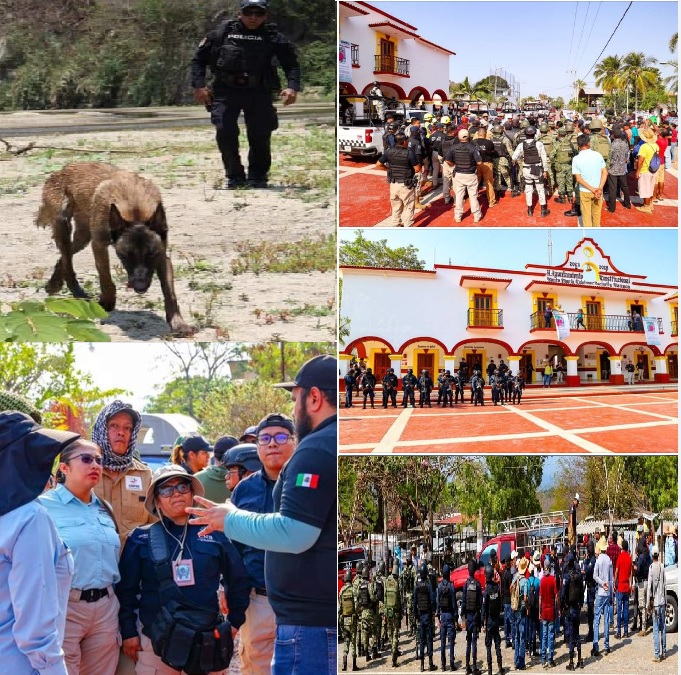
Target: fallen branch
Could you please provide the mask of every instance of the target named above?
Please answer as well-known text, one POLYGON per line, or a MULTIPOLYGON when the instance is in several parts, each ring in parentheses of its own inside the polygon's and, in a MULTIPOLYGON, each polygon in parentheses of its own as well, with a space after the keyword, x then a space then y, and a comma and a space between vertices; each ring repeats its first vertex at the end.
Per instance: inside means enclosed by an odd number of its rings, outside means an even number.
MULTIPOLYGON (((17 156, 28 152, 35 149, 48 149, 61 151, 87 153, 104 153, 127 154, 144 154, 137 150, 96 149, 64 147, 39 145, 32 142, 25 146, 19 147, 0 137, 0 142, 5 145, 7 153, 17 156)), ((147 149, 145 152, 152 152, 166 149, 168 146, 159 146, 159 147, 147 149)))

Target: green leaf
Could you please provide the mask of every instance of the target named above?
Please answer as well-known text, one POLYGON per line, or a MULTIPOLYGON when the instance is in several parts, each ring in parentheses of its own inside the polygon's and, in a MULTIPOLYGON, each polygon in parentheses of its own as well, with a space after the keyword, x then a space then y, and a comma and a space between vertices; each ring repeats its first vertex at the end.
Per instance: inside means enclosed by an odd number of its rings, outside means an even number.
POLYGON ((23 302, 13 304, 13 309, 28 315, 45 313, 45 307, 43 303, 36 301, 21 301, 23 302))
POLYGON ((66 323, 66 329, 72 340, 84 342, 107 342, 111 341, 110 336, 88 321, 71 320, 66 323))
POLYGON ((83 299, 53 297, 45 299, 45 305, 48 310, 57 314, 65 314, 73 317, 77 319, 101 319, 105 318, 109 315, 96 300, 91 299, 87 300, 83 299))
POLYGON ((14 327, 12 332, 15 339, 19 341, 34 342, 62 342, 70 339, 63 318, 44 313, 25 317, 23 322, 13 321, 14 327))

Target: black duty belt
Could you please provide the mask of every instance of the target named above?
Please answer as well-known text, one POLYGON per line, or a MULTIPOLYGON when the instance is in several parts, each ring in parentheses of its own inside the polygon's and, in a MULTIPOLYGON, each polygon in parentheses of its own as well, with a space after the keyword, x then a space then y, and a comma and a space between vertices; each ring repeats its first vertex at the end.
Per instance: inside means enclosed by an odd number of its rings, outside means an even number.
POLYGON ((254 589, 256 594, 262 596, 267 596, 267 592, 266 588, 256 588, 254 589))
POLYGON ((79 600, 84 601, 90 603, 95 602, 109 595, 107 587, 102 589, 93 589, 85 590, 81 591, 81 594, 79 600))

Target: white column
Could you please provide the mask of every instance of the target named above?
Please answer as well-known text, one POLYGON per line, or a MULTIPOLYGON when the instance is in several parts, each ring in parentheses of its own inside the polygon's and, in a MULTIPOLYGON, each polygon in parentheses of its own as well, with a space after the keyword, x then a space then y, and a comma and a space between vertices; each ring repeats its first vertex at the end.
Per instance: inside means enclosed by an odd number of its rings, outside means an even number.
POLYGON ((514 356, 508 355, 508 363, 510 371, 513 376, 517 375, 519 371, 519 363, 522 356, 514 356))
POLYGON ((340 354, 340 365, 339 367, 340 373, 339 377, 342 378, 347 374, 349 370, 352 357, 351 355, 344 354, 340 354))
POLYGON ((391 366, 394 370, 394 374, 397 376, 398 380, 401 380, 402 374, 401 370, 402 356, 401 354, 391 354, 390 356, 391 362, 391 366))
POLYGON ((444 366, 445 370, 449 370, 451 374, 455 374, 454 373, 456 366, 456 361, 454 357, 453 356, 449 357, 445 356, 444 361, 444 366))

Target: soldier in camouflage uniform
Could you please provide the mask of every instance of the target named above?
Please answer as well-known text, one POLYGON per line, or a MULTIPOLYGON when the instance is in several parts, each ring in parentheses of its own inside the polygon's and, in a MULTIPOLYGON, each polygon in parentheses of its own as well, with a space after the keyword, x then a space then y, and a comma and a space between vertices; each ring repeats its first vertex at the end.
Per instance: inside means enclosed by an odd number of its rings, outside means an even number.
POLYGON ((513 152, 512 146, 508 138, 503 132, 503 128, 499 125, 495 125, 492 130, 492 140, 497 156, 493 158, 494 181, 494 189, 496 194, 496 198, 499 199, 501 194, 501 179, 503 178, 508 190, 513 190, 513 183, 511 175, 511 156, 513 152))
POLYGON ((539 127, 540 135, 539 140, 543 143, 546 154, 549 159, 548 178, 547 183, 545 186, 547 202, 552 197, 556 188, 557 181, 553 164, 550 159, 554 150, 556 144, 556 137, 550 133, 549 126, 546 122, 542 122, 539 127))
POLYGON ((376 573, 373 581, 376 598, 376 602, 374 606, 375 618, 375 643, 379 652, 384 649, 384 644, 387 640, 387 627, 385 623, 385 564, 382 559, 378 564, 376 573))
POLYGON ((356 606, 360 609, 361 638, 365 651, 367 664, 373 658, 378 658, 378 653, 375 638, 376 617, 374 608, 377 602, 375 587, 374 583, 370 580, 369 571, 369 567, 365 565, 362 571, 362 577, 357 591, 356 606))
POLYGON ((362 641, 361 636, 361 632, 359 624, 359 619, 360 609, 357 600, 359 587, 362 581, 362 573, 364 566, 364 562, 360 560, 356 565, 356 575, 352 582, 353 591, 355 600, 355 608, 357 616, 357 627, 355 635, 355 640, 356 644, 355 649, 357 656, 364 656, 365 652, 365 645, 362 641))
POLYGON ((343 661, 342 670, 346 672, 347 668, 348 652, 352 649, 352 670, 355 671, 359 670, 356 662, 356 647, 357 615, 355 609, 355 596, 352 584, 352 573, 350 568, 347 568, 344 578, 344 584, 339 595, 339 608, 338 621, 344 643, 343 661))
POLYGON ((392 574, 387 577, 385 581, 385 591, 384 602, 385 612, 388 629, 388 639, 391 646, 392 654, 392 666, 397 668, 399 633, 402 614, 402 605, 401 601, 402 593, 399 580, 399 564, 395 562, 392 570, 392 574))
POLYGON ((558 196, 555 201, 561 204, 568 202, 572 199, 574 187, 574 178, 572 172, 572 159, 577 153, 577 149, 568 137, 568 133, 565 127, 558 128, 558 141, 555 145, 552 153, 549 158, 554 168, 558 190, 558 196))
POLYGON ((415 637, 416 631, 415 618, 411 600, 416 579, 416 572, 414 567, 411 553, 408 553, 401 577, 401 583, 404 599, 404 606, 406 610, 407 626, 408 634, 415 637))

